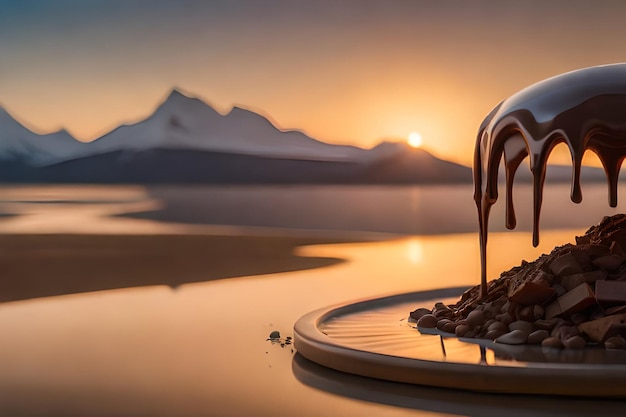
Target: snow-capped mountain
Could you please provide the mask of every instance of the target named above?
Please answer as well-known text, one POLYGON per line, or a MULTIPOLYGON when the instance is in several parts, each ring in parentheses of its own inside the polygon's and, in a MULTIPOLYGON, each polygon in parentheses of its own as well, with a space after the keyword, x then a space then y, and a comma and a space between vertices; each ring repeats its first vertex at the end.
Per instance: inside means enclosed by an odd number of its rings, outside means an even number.
POLYGON ((173 90, 166 99, 149 118, 136 124, 122 126, 91 143, 89 149, 90 154, 108 152, 127 149, 140 150, 155 148, 178 149, 192 149, 295 159, 332 160, 354 161, 367 158, 368 151, 352 146, 331 145, 314 139, 299 131, 281 131, 262 115, 235 106, 227 115, 221 115, 210 106, 198 99, 186 96, 177 90, 173 90))
POLYGON ((9 160, 20 160, 33 165, 45 165, 66 160, 82 153, 86 148, 85 144, 78 141, 71 136, 67 131, 63 130, 54 133, 42 135, 37 134, 31 131, 19 123, 8 113, 4 109, 0 108, 0 159, 9 160))
POLYGON ((141 151, 151 149, 175 149, 208 151, 293 159, 362 162, 367 162, 392 155, 403 150, 400 144, 384 143, 370 150, 350 146, 329 144, 316 140, 297 130, 280 130, 265 117, 252 111, 236 107, 223 116, 200 99, 186 96, 175 88, 148 118, 135 124, 121 126, 89 143, 78 142, 65 130, 45 135, 35 134, 19 123, 0 107, 0 159, 19 159, 33 165, 44 165, 77 158, 117 151, 141 151))
POLYGON ((237 107, 223 115, 201 100, 173 90, 148 118, 134 124, 121 126, 88 144, 75 140, 66 130, 46 135, 35 134, 19 123, 5 111, 0 109, 0 181, 61 182, 135 182, 275 183, 399 183, 454 182, 472 180, 469 168, 437 159, 423 151, 411 149, 404 143, 384 142, 369 150, 351 146, 333 145, 316 140, 297 130, 281 130, 265 117, 252 111, 237 107))

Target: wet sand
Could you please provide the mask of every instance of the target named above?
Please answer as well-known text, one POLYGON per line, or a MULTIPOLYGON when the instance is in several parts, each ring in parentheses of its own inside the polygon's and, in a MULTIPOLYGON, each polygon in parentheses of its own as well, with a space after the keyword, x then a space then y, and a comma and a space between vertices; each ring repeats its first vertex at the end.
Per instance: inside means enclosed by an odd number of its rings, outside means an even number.
POLYGON ((342 243, 350 240, 294 236, 286 237, 197 235, 92 235, 70 234, 60 235, 8 234, 0 235, 0 302, 14 301, 33 298, 94 291, 154 285, 165 285, 175 288, 183 284, 246 276, 252 276, 317 268, 341 263, 341 259, 330 257, 305 257, 294 254, 294 249, 300 246, 327 243, 342 243))

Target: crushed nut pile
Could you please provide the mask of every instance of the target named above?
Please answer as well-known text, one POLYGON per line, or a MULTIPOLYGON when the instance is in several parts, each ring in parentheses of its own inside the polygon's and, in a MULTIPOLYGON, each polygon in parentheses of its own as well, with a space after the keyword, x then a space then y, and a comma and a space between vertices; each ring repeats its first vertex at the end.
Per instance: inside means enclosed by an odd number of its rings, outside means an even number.
POLYGON ((556 348, 579 349, 593 345, 613 349, 626 349, 626 214, 620 214, 610 217, 605 217, 599 225, 591 227, 584 236, 576 237, 576 244, 565 244, 531 262, 522 261, 521 265, 501 274, 500 278, 490 282, 487 297, 480 299, 480 285, 467 290, 455 305, 436 303, 432 309, 420 308, 410 313, 410 319, 417 323, 418 328, 436 328, 443 332, 454 334, 459 337, 488 339, 503 344, 533 344, 556 348))

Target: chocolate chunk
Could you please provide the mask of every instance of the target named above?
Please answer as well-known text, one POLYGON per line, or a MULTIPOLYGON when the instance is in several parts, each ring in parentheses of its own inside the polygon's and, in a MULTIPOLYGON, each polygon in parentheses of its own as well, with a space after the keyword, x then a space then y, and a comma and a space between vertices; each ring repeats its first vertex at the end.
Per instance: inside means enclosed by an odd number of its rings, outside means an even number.
POLYGON ((621 244, 617 241, 613 241, 611 244, 610 249, 610 253, 626 257, 626 252, 621 244))
POLYGON ((583 283, 564 294, 551 304, 546 307, 545 312, 545 318, 548 319, 558 316, 565 316, 584 310, 589 307, 596 304, 596 301, 594 293, 588 283, 583 283))
POLYGON ((556 292, 552 287, 538 284, 534 282, 524 282, 518 287, 509 292, 509 299, 521 305, 528 305, 543 304, 555 296, 556 292))
POLYGON ((617 271, 620 266, 624 261, 624 257, 616 254, 611 254, 613 255, 608 255, 596 258, 592 262, 593 265, 603 270, 610 271, 617 271))
POLYGON ((562 255, 555 259, 549 266, 551 272, 555 275, 559 276, 570 275, 584 272, 582 268, 575 256, 570 252, 562 255))
POLYGON ((626 323, 614 323, 609 326, 604 336, 604 340, 614 336, 619 336, 626 337, 626 323))
POLYGON ((565 276, 561 277, 561 284, 567 292, 575 288, 581 284, 586 282, 591 284, 597 281, 606 279, 607 275, 606 271, 600 270, 595 271, 587 272, 565 276))
POLYGON ((599 343, 605 340, 607 334, 611 326, 615 324, 621 324, 626 323, 626 313, 622 313, 582 323, 577 326, 578 330, 589 339, 599 343))
POLYGON ((619 305, 617 306, 608 308, 604 310, 604 315, 608 316, 611 315, 623 313, 626 313, 626 305, 619 305))
POLYGON ((597 281, 595 284, 596 298, 597 302, 603 307, 609 307, 626 304, 626 281, 597 281))
POLYGON ((623 267, 625 266, 621 266, 619 270, 616 272, 607 274, 607 278, 608 280, 621 281, 626 281, 626 268, 623 267))
MULTIPOLYGON (((586 243, 598 244, 610 247, 615 242, 622 244, 626 239, 626 215, 622 214, 615 214, 617 215, 604 217, 598 225, 592 226, 580 240, 580 242, 586 241, 586 243)), ((580 238, 576 237, 577 245, 580 238)))
POLYGON ((579 246, 581 250, 582 250, 588 253, 590 257, 594 259, 603 256, 608 255, 613 253, 610 248, 604 245, 592 244, 588 244, 590 245, 579 246))

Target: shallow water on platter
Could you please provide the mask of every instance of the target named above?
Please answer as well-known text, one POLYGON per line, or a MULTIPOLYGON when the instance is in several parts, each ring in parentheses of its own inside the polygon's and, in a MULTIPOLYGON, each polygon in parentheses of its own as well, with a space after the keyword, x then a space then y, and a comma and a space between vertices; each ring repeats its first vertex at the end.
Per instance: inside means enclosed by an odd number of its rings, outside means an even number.
POLYGON ((453 305, 459 298, 423 301, 416 297, 416 301, 389 303, 385 306, 377 306, 360 311, 334 317, 320 323, 318 328, 339 346, 381 354, 421 360, 454 363, 462 363, 509 367, 548 364, 570 363, 583 366, 587 364, 626 364, 626 352, 619 350, 607 350, 603 348, 588 348, 579 350, 553 349, 527 345, 519 346, 494 343, 487 340, 459 338, 436 330, 425 329, 420 333, 415 324, 407 320, 408 313, 418 307, 430 308, 438 301, 453 305))

